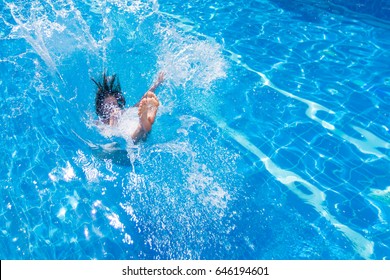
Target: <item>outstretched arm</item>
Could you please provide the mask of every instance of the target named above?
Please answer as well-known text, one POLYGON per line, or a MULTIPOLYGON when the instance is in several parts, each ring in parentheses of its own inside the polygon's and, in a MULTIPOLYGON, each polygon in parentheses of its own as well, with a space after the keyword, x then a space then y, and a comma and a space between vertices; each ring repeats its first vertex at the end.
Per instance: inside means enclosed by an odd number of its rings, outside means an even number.
POLYGON ((164 80, 165 76, 165 73, 164 72, 160 72, 157 79, 154 83, 149 89, 148 91, 150 91, 154 93, 155 91, 158 87, 164 80))
POLYGON ((162 84, 165 78, 165 73, 160 71, 157 79, 154 83, 138 102, 138 103, 135 104, 134 107, 139 107, 140 104, 143 99, 148 97, 150 94, 154 94, 154 93, 158 87, 162 84))

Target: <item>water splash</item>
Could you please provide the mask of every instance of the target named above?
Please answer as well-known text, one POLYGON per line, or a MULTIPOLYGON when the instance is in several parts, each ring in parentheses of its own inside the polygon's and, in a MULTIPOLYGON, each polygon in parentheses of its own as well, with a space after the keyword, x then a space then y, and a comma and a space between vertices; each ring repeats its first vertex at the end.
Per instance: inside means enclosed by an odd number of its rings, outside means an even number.
POLYGON ((240 185, 239 178, 235 173, 238 155, 233 154, 222 147, 217 139, 211 139, 207 136, 216 129, 201 120, 190 115, 180 117, 180 125, 177 130, 177 136, 173 141, 144 145, 134 170, 127 175, 127 184, 123 191, 124 200, 121 204, 132 221, 136 222, 138 230, 142 233, 148 245, 156 253, 158 258, 193 259, 201 259, 211 247, 217 247, 221 243, 227 242, 225 233, 229 231, 229 225, 224 225, 222 221, 227 216, 231 214, 231 202, 236 199, 236 186, 240 185), (195 135, 201 138, 201 141, 192 141, 195 135), (202 236, 198 235, 200 229, 202 229, 202 236), (216 171, 213 166, 220 166, 216 171))
POLYGON ((191 35, 183 33, 170 26, 156 25, 156 32, 162 36, 162 41, 160 45, 160 51, 158 63, 160 69, 167 73, 167 79, 172 82, 174 86, 178 87, 180 86, 184 88, 191 87, 201 89, 209 89, 215 81, 226 77, 227 64, 222 55, 222 49, 220 45, 215 42, 208 40, 203 40, 191 35))
POLYGON ((102 3, 100 3, 105 5, 110 4, 113 6, 117 7, 121 12, 136 15, 139 20, 142 20, 147 17, 158 11, 159 6, 157 0, 129 0, 125 1, 121 0, 108 0, 102 3))
POLYGON ((32 2, 20 1, 16 1, 11 3, 5 2, 15 23, 6 22, 7 25, 12 27, 10 34, 8 35, 8 39, 24 39, 30 44, 33 49, 46 64, 51 72, 56 74, 62 78, 58 66, 64 57, 69 56, 77 50, 82 49, 97 54, 101 45, 93 36, 88 23, 84 20, 83 16, 72 1, 48 1, 37 0, 32 2))

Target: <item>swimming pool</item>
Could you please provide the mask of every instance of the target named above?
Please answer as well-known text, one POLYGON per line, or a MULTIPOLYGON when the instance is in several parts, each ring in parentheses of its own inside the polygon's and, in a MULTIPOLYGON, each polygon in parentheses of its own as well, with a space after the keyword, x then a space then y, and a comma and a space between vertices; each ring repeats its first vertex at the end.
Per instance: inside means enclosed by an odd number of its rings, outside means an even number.
POLYGON ((144 0, 140 1, 44 0, 15 1, 1 0, 0 40, 1 148, 0 192, 3 202, 0 206, 0 259, 388 259, 390 255, 390 134, 390 29, 388 1, 309 1, 260 0, 256 1, 212 1, 144 0), (136 103, 160 71, 165 71, 167 80, 157 93, 161 103, 156 123, 146 142, 129 149, 123 139, 102 137, 94 124, 94 85, 89 78, 99 76, 103 70, 118 74, 128 104, 136 103))

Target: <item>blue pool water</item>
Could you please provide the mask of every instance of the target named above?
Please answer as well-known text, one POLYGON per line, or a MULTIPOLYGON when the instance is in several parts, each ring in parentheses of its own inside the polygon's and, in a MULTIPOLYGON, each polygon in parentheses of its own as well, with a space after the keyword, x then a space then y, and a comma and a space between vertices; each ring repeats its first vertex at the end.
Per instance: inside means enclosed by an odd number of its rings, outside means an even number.
POLYGON ((0 0, 0 196, 0 259, 390 259, 390 1, 345 1, 283 0, 184 1, 174 0, 0 0), (99 76, 104 69, 118 74, 128 104, 136 103, 160 71, 165 71, 167 80, 157 93, 161 103, 156 122, 147 140, 132 148, 122 139, 102 137, 94 122, 94 85, 89 78, 99 76))

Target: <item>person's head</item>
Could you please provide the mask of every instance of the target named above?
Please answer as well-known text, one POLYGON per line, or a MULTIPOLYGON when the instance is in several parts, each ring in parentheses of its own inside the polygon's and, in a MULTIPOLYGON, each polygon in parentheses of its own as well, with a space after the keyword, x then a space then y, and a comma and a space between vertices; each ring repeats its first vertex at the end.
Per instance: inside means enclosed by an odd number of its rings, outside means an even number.
POLYGON ((93 78, 92 81, 97 85, 98 89, 96 93, 95 104, 96 113, 103 122, 108 121, 113 114, 115 112, 119 109, 123 109, 126 102, 124 97, 122 93, 119 81, 116 77, 116 75, 111 76, 107 76, 103 72, 103 79, 102 83, 100 82, 96 82, 93 78))

